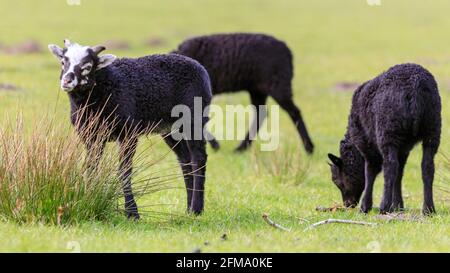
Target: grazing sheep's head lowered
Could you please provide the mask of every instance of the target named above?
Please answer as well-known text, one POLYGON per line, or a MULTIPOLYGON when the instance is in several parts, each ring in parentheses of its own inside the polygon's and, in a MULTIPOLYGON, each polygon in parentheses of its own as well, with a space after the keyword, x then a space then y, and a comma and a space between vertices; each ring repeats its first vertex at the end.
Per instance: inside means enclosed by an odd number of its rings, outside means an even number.
POLYGON ((332 163, 330 164, 332 176, 332 180, 341 192, 343 200, 344 206, 349 207, 356 207, 358 204, 365 187, 364 166, 364 159, 356 148, 348 143, 345 140, 341 142, 341 158, 338 157, 332 154, 327 154, 332 163))
POLYGON ((116 58, 116 56, 110 54, 98 55, 106 48, 103 46, 94 46, 96 47, 82 46, 76 43, 72 43, 66 38, 64 42, 65 47, 63 48, 53 44, 48 45, 49 50, 56 56, 61 63, 62 69, 60 79, 61 83, 61 87, 65 92, 70 92, 77 88, 77 87, 86 86, 93 83, 92 78, 94 72, 113 63, 116 58))

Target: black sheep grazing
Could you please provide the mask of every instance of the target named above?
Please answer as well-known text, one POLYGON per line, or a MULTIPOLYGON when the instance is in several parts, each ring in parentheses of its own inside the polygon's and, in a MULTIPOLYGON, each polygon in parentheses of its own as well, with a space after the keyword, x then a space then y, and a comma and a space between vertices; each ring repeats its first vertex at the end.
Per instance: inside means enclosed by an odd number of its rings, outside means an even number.
POLYGON ((403 64, 392 67, 386 72, 360 86, 354 93, 347 131, 345 136, 340 145, 341 158, 330 154, 332 178, 342 194, 345 206, 356 206, 364 190, 364 195, 361 205, 362 212, 367 213, 372 209, 372 194, 374 181, 379 172, 383 169, 384 175, 384 190, 380 210, 381 214, 404 208, 401 189, 401 182, 405 165, 409 154, 416 143, 422 141, 423 152, 422 163, 422 177, 424 185, 424 195, 423 214, 435 213, 432 188, 434 176, 434 157, 440 144, 441 122, 441 102, 436 81, 430 72, 417 64, 403 64))
MULTIPOLYGON (((203 127, 208 121, 208 117, 200 117, 200 123, 195 115, 191 117, 191 128, 183 128, 183 132, 201 132, 200 139, 187 138, 178 142, 171 131, 173 123, 178 119, 170 115, 174 106, 185 105, 194 113, 194 98, 199 97, 202 103, 202 111, 209 105, 212 97, 209 78, 206 70, 196 61, 184 56, 176 55, 160 55, 148 56, 135 59, 126 58, 118 59, 111 54, 97 55, 106 48, 99 46, 93 48, 71 43, 65 39, 65 48, 62 49, 55 45, 49 45, 49 49, 62 62, 61 85, 64 90, 68 92, 71 106, 72 120, 73 125, 81 123, 78 127, 86 126, 88 116, 80 116, 80 109, 84 109, 81 113, 89 113, 100 117, 95 121, 108 124, 112 131, 109 141, 117 140, 121 147, 120 170, 125 198, 125 209, 128 217, 139 219, 137 208, 131 188, 132 160, 136 148, 138 135, 147 133, 149 128, 158 125, 153 131, 162 135, 165 141, 175 152, 181 164, 187 191, 188 210, 197 214, 202 212, 204 204, 205 166, 207 159, 203 134, 203 127), (136 132, 131 134, 126 132, 136 132)), ((92 143, 86 142, 89 152, 92 148, 92 143)))
MULTIPOLYGON (((251 103, 256 107, 256 114, 252 125, 256 134, 266 116, 265 111, 260 111, 258 105, 265 105, 269 95, 290 115, 296 126, 307 152, 312 153, 314 147, 302 118, 300 111, 294 103, 291 83, 293 76, 293 63, 291 51, 285 43, 267 35, 239 33, 236 34, 219 34, 188 39, 182 43, 174 53, 182 54, 197 60, 207 69, 211 79, 213 93, 218 94, 226 92, 235 92, 243 90, 247 90, 250 94, 251 103)), ((247 149, 250 145, 253 138, 249 133, 236 150, 241 151, 247 149)), ((213 146, 218 144, 213 141, 213 146)))

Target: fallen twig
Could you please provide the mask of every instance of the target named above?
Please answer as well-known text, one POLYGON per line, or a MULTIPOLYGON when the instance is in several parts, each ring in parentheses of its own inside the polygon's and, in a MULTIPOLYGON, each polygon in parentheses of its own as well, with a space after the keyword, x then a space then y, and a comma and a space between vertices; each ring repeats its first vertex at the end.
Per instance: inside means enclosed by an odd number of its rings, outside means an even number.
POLYGON ((401 212, 397 213, 390 213, 382 215, 378 215, 377 218, 384 220, 388 221, 386 222, 401 221, 416 222, 420 222, 424 220, 422 216, 420 215, 408 215, 401 212))
POLYGON ((375 226, 378 224, 374 223, 359 221, 348 220, 336 219, 327 219, 313 224, 308 227, 303 231, 306 231, 315 228, 321 225, 329 224, 333 223, 350 224, 362 225, 369 226, 375 226))
POLYGON ((267 216, 270 216, 266 213, 263 213, 262 218, 263 216, 264 221, 270 225, 271 226, 275 228, 290 232, 291 230, 292 229, 286 228, 278 224, 273 221, 267 216))
POLYGON ((298 217, 299 221, 305 222, 308 223, 311 221, 305 218, 298 217))
POLYGON ((342 206, 336 205, 332 207, 322 207, 320 206, 316 207, 316 211, 323 212, 330 212, 343 211, 347 211, 348 209, 342 206))

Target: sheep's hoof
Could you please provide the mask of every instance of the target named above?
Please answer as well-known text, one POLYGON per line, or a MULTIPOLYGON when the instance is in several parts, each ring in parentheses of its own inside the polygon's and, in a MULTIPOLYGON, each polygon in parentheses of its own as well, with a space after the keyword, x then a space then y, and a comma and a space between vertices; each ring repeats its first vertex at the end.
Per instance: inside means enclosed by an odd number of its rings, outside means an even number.
POLYGON ((434 207, 434 206, 430 207, 424 207, 422 210, 423 215, 427 216, 431 216, 436 213, 436 211, 434 207))
POLYGON ((400 212, 404 211, 404 207, 403 204, 394 204, 393 207, 393 212, 400 212))
POLYGON ((304 146, 307 153, 311 155, 312 154, 313 154, 314 149, 314 145, 311 143, 306 143, 304 146))
POLYGON ((192 215, 197 216, 201 214, 202 214, 203 210, 204 207, 202 202, 199 202, 195 203, 194 201, 194 203, 189 206, 188 205, 187 213, 192 215))
POLYGON ((235 150, 236 153, 240 153, 245 151, 250 147, 250 143, 244 142, 242 142, 235 150))
POLYGON ((372 210, 367 208, 362 208, 361 207, 360 212, 364 214, 367 214, 372 210))
POLYGON ((213 140, 209 141, 209 143, 214 151, 216 151, 220 149, 220 145, 216 140, 213 140))
POLYGON ((367 214, 372 210, 373 205, 373 201, 369 198, 364 197, 361 203, 360 210, 362 213, 367 214))
POLYGON ((140 218, 140 216, 138 212, 136 211, 128 211, 130 212, 126 212, 127 218, 130 220, 138 221, 140 218))
POLYGON ((391 205, 389 208, 381 206, 380 207, 380 214, 384 215, 386 214, 393 213, 395 211, 393 207, 391 205))
POLYGON ((189 208, 187 211, 187 213, 191 215, 198 216, 202 214, 203 210, 201 209, 195 209, 189 208))

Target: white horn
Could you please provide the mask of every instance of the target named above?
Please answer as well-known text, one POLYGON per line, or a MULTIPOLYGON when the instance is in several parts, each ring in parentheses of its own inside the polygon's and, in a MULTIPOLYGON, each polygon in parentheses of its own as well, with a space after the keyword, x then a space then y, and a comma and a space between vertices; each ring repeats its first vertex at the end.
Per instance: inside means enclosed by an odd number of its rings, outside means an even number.
POLYGON ((65 47, 67 47, 71 46, 71 43, 69 39, 64 39, 64 43, 65 47))

